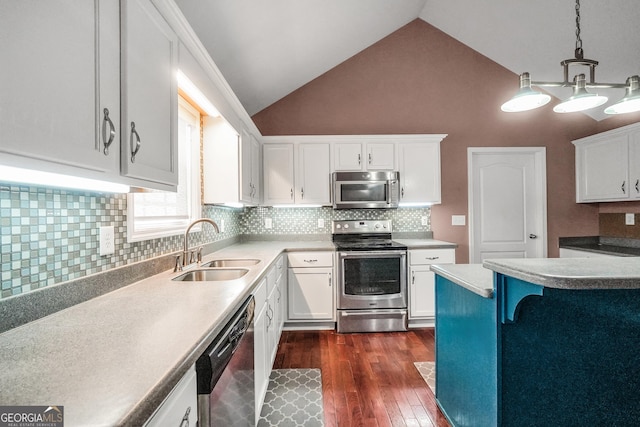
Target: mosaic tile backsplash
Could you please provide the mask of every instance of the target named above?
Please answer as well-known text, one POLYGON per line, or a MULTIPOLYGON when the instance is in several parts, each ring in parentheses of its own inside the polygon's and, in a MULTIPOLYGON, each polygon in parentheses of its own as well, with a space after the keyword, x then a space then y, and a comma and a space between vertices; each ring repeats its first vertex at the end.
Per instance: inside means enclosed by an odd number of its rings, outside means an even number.
MULTIPOLYGON (((101 194, 24 186, 0 185, 0 243, 1 253, 0 266, 1 298, 22 294, 44 287, 182 250, 183 240, 181 235, 138 242, 127 242, 127 195, 101 194), (115 254, 106 256, 99 256, 99 228, 103 225, 113 225, 115 232, 115 254)), ((430 225, 422 225, 422 217, 430 218, 430 208, 418 208, 391 210, 334 210, 330 208, 280 208, 262 207, 235 209, 203 205, 203 216, 225 222, 225 232, 216 235, 210 227, 204 227, 202 232, 192 234, 191 241, 200 244, 230 238, 244 234, 330 234, 332 219, 392 219, 395 232, 430 231, 430 225), (265 218, 271 218, 272 228, 265 228, 265 218), (318 219, 324 219, 324 227, 318 229, 318 219)))

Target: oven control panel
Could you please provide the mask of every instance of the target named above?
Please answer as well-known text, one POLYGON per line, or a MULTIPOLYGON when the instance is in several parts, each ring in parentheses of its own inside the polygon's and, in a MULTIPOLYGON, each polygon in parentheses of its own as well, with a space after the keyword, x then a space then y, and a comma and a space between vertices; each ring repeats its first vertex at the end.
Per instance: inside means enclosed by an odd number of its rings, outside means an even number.
POLYGON ((377 233, 392 233, 392 220, 337 220, 332 222, 332 230, 333 234, 354 234, 377 233))

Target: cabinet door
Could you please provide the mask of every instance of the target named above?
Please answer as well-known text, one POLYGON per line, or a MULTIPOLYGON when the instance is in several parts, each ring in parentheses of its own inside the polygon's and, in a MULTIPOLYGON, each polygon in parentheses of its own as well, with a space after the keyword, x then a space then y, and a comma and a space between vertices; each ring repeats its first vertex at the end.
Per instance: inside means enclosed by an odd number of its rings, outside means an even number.
POLYGON ((610 137, 601 138, 576 146, 576 166, 577 202, 589 202, 613 200, 623 200, 629 198, 630 186, 628 176, 628 139, 627 134, 610 137))
POLYGON ((298 204, 315 204, 328 205, 331 203, 330 196, 330 147, 328 143, 321 143, 317 144, 298 144, 298 155, 295 202, 298 204))
POLYGON ((264 205, 283 204, 290 204, 294 203, 294 149, 293 144, 265 144, 263 148, 264 162, 264 205))
POLYGON ((409 307, 409 318, 435 317, 435 274, 431 271, 429 265, 423 266, 413 266, 410 268, 409 307))
POLYGON ((395 170, 395 143, 367 143, 367 153, 366 166, 368 170, 395 170))
POLYGON ((362 150, 362 144, 358 143, 336 143, 334 146, 334 170, 339 171, 358 171, 363 170, 365 165, 362 150))
POLYGON ((288 318, 291 320, 334 320, 334 314, 332 272, 332 268, 290 268, 288 274, 288 318))
POLYGON ((252 203, 256 204, 260 204, 261 188, 261 176, 262 176, 260 167, 262 163, 261 158, 260 142, 252 135, 250 135, 251 165, 250 164, 251 178, 252 195, 251 199, 252 203))
POLYGON ((122 70, 121 87, 122 109, 122 154, 121 163, 123 175, 141 181, 142 186, 163 189, 174 189, 178 182, 177 143, 177 80, 178 38, 168 24, 149 0, 129 0, 121 2, 121 52, 122 70))
POLYGON ((399 146, 399 166, 401 190, 401 203, 441 203, 440 147, 439 143, 429 143, 401 143, 399 146))
POLYGON ((267 308, 265 303, 262 310, 254 317, 254 346, 255 392, 255 400, 256 420, 259 419, 261 410, 268 384, 271 367, 267 362, 269 358, 267 347, 268 339, 267 318, 266 314, 267 308))
POLYGON ((640 198, 640 131, 631 133, 628 138, 629 148, 629 178, 630 188, 629 186, 630 197, 636 199, 640 198))
POLYGON ((240 164, 241 196, 241 201, 247 203, 252 203, 254 190, 253 192, 252 168, 253 164, 252 159, 252 148, 251 137, 247 130, 242 129, 240 140, 240 144, 241 160, 240 164))
POLYGON ((119 93, 119 9, 117 0, 85 1, 80 0, 54 1, 0 1, 0 55, 4 64, 0 67, 0 164, 50 171, 105 180, 120 176, 119 143, 120 98, 119 93), (105 142, 111 144, 105 151, 105 142))
POLYGON ((197 420, 197 380, 195 366, 192 366, 174 388, 149 420, 143 426, 148 427, 179 426, 184 425, 186 419, 186 425, 195 424, 197 420))

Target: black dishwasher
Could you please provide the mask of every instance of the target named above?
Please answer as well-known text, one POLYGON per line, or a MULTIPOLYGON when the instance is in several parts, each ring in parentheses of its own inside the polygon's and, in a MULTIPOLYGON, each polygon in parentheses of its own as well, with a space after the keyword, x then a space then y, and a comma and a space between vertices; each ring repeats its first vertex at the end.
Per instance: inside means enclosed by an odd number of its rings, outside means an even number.
POLYGON ((245 300, 222 330, 196 363, 198 403, 198 427, 221 426, 228 427, 232 426, 253 427, 255 423, 255 390, 253 322, 255 306, 255 299, 251 296, 245 300))

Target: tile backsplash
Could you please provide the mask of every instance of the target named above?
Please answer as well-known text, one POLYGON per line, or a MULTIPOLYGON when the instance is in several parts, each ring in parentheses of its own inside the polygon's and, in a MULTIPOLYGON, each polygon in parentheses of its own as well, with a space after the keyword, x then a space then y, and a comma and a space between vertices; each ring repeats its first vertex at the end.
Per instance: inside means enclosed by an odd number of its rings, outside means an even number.
MULTIPOLYGON (((0 184, 0 243, 1 253, 0 266, 1 298, 22 294, 47 286, 75 279, 181 250, 183 243, 182 235, 136 242, 126 242, 127 196, 73 191, 57 189, 0 184), (103 225, 113 225, 115 232, 115 254, 106 256, 99 256, 99 228, 103 225)), ((391 219, 396 232, 418 232, 430 230, 430 208, 403 208, 395 210, 334 210, 330 208, 282 208, 260 207, 237 209, 205 205, 202 215, 225 223, 224 232, 216 235, 210 227, 204 227, 202 232, 193 234, 191 239, 198 244, 245 235, 313 234, 330 235, 332 219, 391 219), (271 219, 271 228, 264 227, 267 218, 271 219), (323 219, 323 227, 318 227, 318 219, 323 219), (429 225, 422 225, 423 216, 429 225)))

